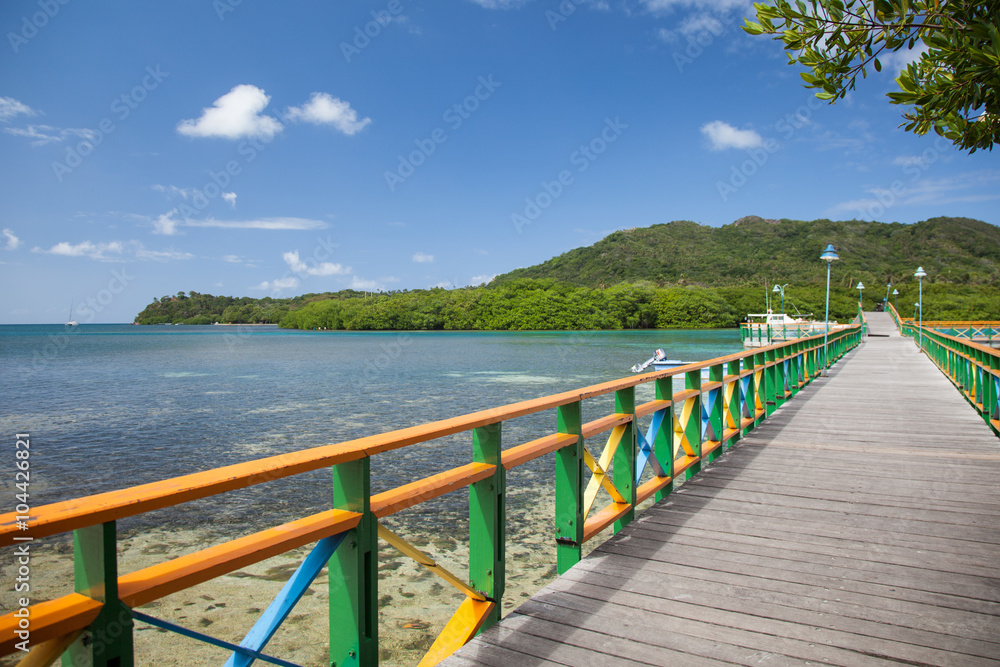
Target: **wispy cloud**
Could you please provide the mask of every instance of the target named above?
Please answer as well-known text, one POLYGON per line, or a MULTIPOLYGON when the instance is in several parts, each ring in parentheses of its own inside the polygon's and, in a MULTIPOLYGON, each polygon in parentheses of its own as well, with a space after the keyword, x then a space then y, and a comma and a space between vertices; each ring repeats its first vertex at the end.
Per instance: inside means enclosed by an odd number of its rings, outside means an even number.
POLYGON ((5 97, 0 97, 0 122, 7 123, 19 115, 30 116, 37 115, 39 112, 13 98, 5 97))
POLYGON ((323 229, 329 226, 325 222, 311 219, 292 217, 276 217, 237 221, 224 221, 211 218, 199 221, 186 221, 185 225, 191 227, 198 227, 232 229, 284 230, 308 230, 323 229))
POLYGON ((135 258, 141 260, 166 261, 185 260, 192 259, 195 257, 192 253, 174 250, 156 251, 150 250, 140 247, 135 252, 135 258))
MULTIPOLYGON (((935 179, 914 179, 909 186, 895 182, 891 187, 875 186, 865 188, 864 192, 870 196, 841 202, 828 209, 827 214, 882 212, 893 206, 942 206, 960 203, 975 203, 1000 199, 1000 170, 984 170, 964 174, 954 177, 935 179)), ((906 166, 924 166, 918 163, 904 160, 897 161, 898 165, 906 161, 906 166)))
POLYGON ((210 218, 200 220, 180 219, 176 208, 168 212, 159 216, 152 223, 154 233, 162 235, 174 235, 178 233, 181 227, 204 228, 274 230, 282 231, 291 230, 313 230, 326 228, 328 224, 322 221, 310 219, 293 217, 279 217, 229 221, 210 218))
POLYGON ((140 241, 117 241, 99 242, 83 241, 78 243, 62 242, 56 244, 47 249, 36 247, 32 248, 32 252, 65 257, 75 257, 107 262, 135 260, 171 261, 192 259, 196 257, 191 253, 172 249, 162 250, 148 250, 140 241))
POLYGON ((723 11, 738 8, 752 9, 752 3, 748 0, 640 0, 641 5, 649 12, 655 14, 663 14, 678 8, 694 7, 700 10, 708 10, 723 11))
POLYGON ((223 200, 230 204, 231 208, 235 208, 237 196, 236 192, 224 192, 221 196, 223 200))
POLYGON ((183 120, 177 125, 177 131, 183 135, 193 137, 218 137, 232 139, 247 137, 270 138, 283 130, 282 124, 274 118, 261 113, 268 105, 270 98, 261 88, 247 84, 238 85, 214 102, 212 107, 204 108, 200 118, 183 120))
POLYGON ((75 244, 67 242, 59 242, 47 250, 38 247, 32 248, 33 252, 69 257, 82 257, 102 261, 113 261, 121 258, 125 250, 125 244, 119 241, 93 243, 89 241, 85 241, 75 244))
POLYGON ((6 240, 4 246, 6 250, 14 250, 22 245, 22 241, 9 229, 3 228, 2 233, 6 240))
POLYGON ((68 137, 79 137, 92 142, 96 137, 96 133, 92 130, 84 128, 59 128, 47 125, 29 125, 25 128, 4 127, 3 131, 8 134, 22 137, 32 140, 31 146, 39 146, 62 141, 68 137))
POLYGON ((487 284, 493 280, 497 274, 485 274, 481 275, 473 276, 470 281, 470 285, 477 286, 483 284, 487 284))
POLYGON ((515 9, 525 5, 532 0, 472 0, 470 1, 486 9, 499 10, 515 9))
POLYGON ((701 127, 701 132, 710 140, 712 150, 741 149, 757 148, 764 144, 763 138, 756 131, 738 129, 722 121, 713 121, 701 127))
POLYGON ((412 257, 412 261, 418 263, 432 263, 434 260, 434 256, 432 255, 417 251, 412 257))
POLYGON ((352 109, 349 103, 333 97, 327 93, 314 92, 308 102, 300 107, 289 107, 286 113, 286 120, 294 122, 306 122, 319 125, 329 125, 349 136, 358 133, 372 122, 370 118, 359 119, 356 110, 352 109))

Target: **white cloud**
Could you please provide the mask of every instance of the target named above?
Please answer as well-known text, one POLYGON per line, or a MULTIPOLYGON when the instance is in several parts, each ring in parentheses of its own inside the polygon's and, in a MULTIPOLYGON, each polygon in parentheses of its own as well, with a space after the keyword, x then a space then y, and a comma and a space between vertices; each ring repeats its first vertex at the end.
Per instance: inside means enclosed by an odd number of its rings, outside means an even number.
POLYGON ((177 233, 177 228, 182 222, 174 218, 177 210, 173 209, 167 213, 160 215, 153 223, 153 233, 164 235, 173 235, 177 233))
POLYGON ((412 261, 418 263, 432 263, 434 260, 434 256, 432 255, 421 252, 416 252, 412 257, 412 261))
POLYGON ((122 242, 116 241, 105 243, 93 243, 89 241, 84 241, 75 245, 68 242, 62 242, 58 243, 47 250, 37 247, 31 250, 35 252, 70 257, 84 257, 101 261, 114 261, 121 258, 126 246, 122 242), (116 255, 110 258, 109 255, 116 255))
POLYGON ((261 113, 268 104, 270 99, 263 90, 252 85, 244 84, 236 86, 228 93, 217 99, 210 108, 203 108, 203 114, 197 119, 182 120, 177 127, 178 133, 193 137, 221 137, 231 139, 254 136, 264 138, 270 138, 282 131, 283 127, 279 121, 261 113))
POLYGON ((492 274, 488 275, 483 275, 473 276, 470 281, 470 285, 477 286, 482 284, 491 282, 495 278, 497 274, 492 274))
MULTIPOLYGON (((658 37, 666 43, 677 43, 680 37, 691 38, 700 37, 705 40, 706 32, 709 39, 718 38, 731 27, 718 18, 707 13, 691 13, 674 29, 660 28, 657 33, 658 37)), ((727 19, 730 24, 733 20, 727 19)))
POLYGON ((338 264, 327 262, 320 263, 316 262, 311 266, 301 260, 297 250, 284 253, 283 258, 293 272, 301 275, 314 276, 345 275, 351 273, 351 268, 338 264))
POLYGON ((913 49, 902 50, 880 54, 878 59, 883 67, 883 74, 887 71, 895 77, 910 64, 919 60, 923 53, 927 51, 929 47, 922 42, 918 42, 913 49))
POLYGON ((6 239, 5 250, 13 250, 19 247, 22 243, 20 239, 9 229, 5 228, 1 232, 6 239))
POLYGON ((269 281, 264 281, 249 289, 277 292, 287 289, 291 289, 297 287, 299 283, 298 279, 294 277, 284 277, 269 281))
POLYGON ((225 192, 221 195, 223 200, 230 204, 231 208, 235 208, 237 196, 236 192, 225 192))
POLYGON ((242 257, 235 255, 224 255, 221 259, 227 263, 231 263, 238 264, 243 263, 242 257))
POLYGON ((38 112, 14 98, 0 97, 0 122, 7 122, 19 115, 35 116, 38 112))
POLYGON ((141 242, 135 240, 125 241, 95 242, 85 241, 74 244, 67 242, 60 242, 48 249, 37 247, 32 248, 32 252, 67 257, 79 257, 108 262, 117 262, 135 260, 171 261, 192 259, 196 256, 187 252, 172 249, 164 250, 147 250, 141 242))
POLYGON ((449 280, 445 280, 434 284, 433 287, 437 288, 448 289, 452 288, 453 284, 449 280))
POLYGON ((96 133, 92 130, 84 128, 58 128, 46 125, 30 125, 26 128, 19 128, 7 127, 3 128, 4 132, 11 135, 24 137, 32 140, 32 146, 39 146, 62 141, 68 137, 76 136, 92 142, 96 137, 96 133))
POLYGON ((331 125, 346 135, 353 135, 360 131, 372 122, 370 118, 358 119, 358 115, 348 102, 333 97, 327 93, 314 92, 308 102, 301 107, 289 107, 286 112, 286 120, 293 121, 302 121, 320 125, 331 125))
POLYGON ((152 223, 153 233, 163 235, 174 235, 179 233, 181 227, 233 229, 252 229, 278 231, 290 230, 294 231, 324 229, 329 225, 322 221, 310 219, 293 217, 280 217, 230 221, 226 221, 209 218, 202 220, 182 219, 178 217, 178 208, 158 216, 152 223))
POLYGON ((762 146, 764 142, 761 136, 753 130, 740 130, 722 121, 713 121, 701 127, 701 132, 710 140, 712 150, 723 150, 732 148, 741 149, 748 149, 762 146))
POLYGON ((353 276, 349 285, 350 289, 366 291, 374 291, 382 288, 382 283, 375 280, 367 280, 355 275, 353 276))

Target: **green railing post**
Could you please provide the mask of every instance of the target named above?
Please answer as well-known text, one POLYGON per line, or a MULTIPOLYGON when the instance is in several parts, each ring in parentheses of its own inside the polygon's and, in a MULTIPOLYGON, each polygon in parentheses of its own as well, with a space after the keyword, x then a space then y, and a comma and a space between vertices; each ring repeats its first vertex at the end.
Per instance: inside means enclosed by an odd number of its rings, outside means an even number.
MULTIPOLYGON (((740 440, 742 432, 742 411, 741 406, 742 400, 742 384, 739 378, 741 365, 739 360, 734 360, 727 363, 727 371, 728 375, 737 377, 731 384, 732 390, 729 404, 724 408, 728 414, 728 418, 734 425, 736 432, 729 440, 730 449, 734 444, 740 440)), ((723 391, 723 398, 725 401, 725 391, 723 391)))
POLYGON ((118 579, 116 531, 116 523, 113 521, 73 531, 75 592, 99 601, 104 605, 96 619, 83 634, 74 641, 62 656, 63 667, 130 667, 134 666, 133 635, 133 621, 130 609, 118 599, 118 579))
POLYGON ((483 593, 497 605, 487 618, 482 629, 487 629, 500 619, 501 603, 505 587, 505 470, 501 462, 501 422, 473 429, 473 461, 496 465, 495 473, 490 477, 472 484, 469 488, 469 519, 470 545, 469 564, 470 584, 472 588, 483 593))
POLYGON ((665 473, 671 478, 671 482, 655 494, 655 501, 660 501, 666 498, 673 490, 674 467, 674 454, 672 441, 675 407, 672 402, 673 388, 673 377, 666 377, 654 381, 655 389, 655 399, 671 401, 671 405, 666 408, 667 412, 662 421, 661 427, 655 436, 653 444, 654 453, 665 473))
POLYGON ((344 541, 329 560, 329 605, 330 667, 369 667, 378 665, 377 551, 377 522, 370 510, 370 457, 364 457, 359 460, 333 465, 333 484, 334 508, 362 513, 360 524, 348 533, 344 541))
MULTIPOLYGON (((720 442, 720 446, 709 453, 708 458, 709 462, 713 461, 721 455, 725 447, 724 434, 724 423, 723 418, 725 398, 725 386, 723 385, 712 391, 716 392, 716 401, 712 404, 708 415, 710 428, 715 433, 715 439, 720 442)), ((724 368, 722 364, 709 366, 709 382, 722 382, 724 378, 724 368)))
POLYGON ((765 418, 766 414, 758 416, 757 409, 757 403, 760 402, 760 406, 766 412, 766 408, 768 379, 765 366, 766 362, 766 355, 762 352, 758 352, 752 356, 752 362, 753 370, 752 383, 754 392, 752 403, 752 409, 754 421, 752 428, 755 428, 761 424, 765 418))
POLYGON ((576 443, 563 447, 556 451, 555 526, 557 557, 557 567, 559 574, 563 574, 580 560, 584 526, 583 505, 583 470, 584 466, 581 407, 580 400, 557 408, 557 432, 578 435, 576 443))
MULTIPOLYGON (((685 401, 693 401, 693 407, 684 429, 684 434, 699 460, 702 455, 702 418, 701 393, 685 401)), ((700 390, 701 386, 701 370, 685 372, 685 388, 700 390)), ((700 460, 685 470, 686 479, 690 479, 702 469, 700 460)))
POLYGON ((788 377, 789 373, 784 362, 788 359, 789 348, 784 347, 779 350, 775 350, 775 356, 776 366, 774 366, 775 374, 775 383, 774 410, 782 406, 785 402, 786 391, 789 381, 788 377))
POLYGON ((776 359, 776 350, 770 349, 764 353, 765 364, 773 364, 765 368, 764 374, 765 380, 765 418, 771 416, 777 407, 776 398, 778 392, 777 383, 778 377, 776 367, 773 363, 776 359))
POLYGON ((634 518, 636 499, 636 459, 635 390, 633 386, 616 391, 614 397, 614 410, 616 414, 632 414, 633 420, 625 426, 625 431, 612 459, 612 479, 615 486, 630 505, 629 510, 614 523, 614 533, 618 532, 630 523, 634 518))
POLYGON ((987 394, 988 399, 987 422, 995 433, 1000 437, 1000 431, 992 420, 1000 420, 1000 392, 997 391, 997 383, 996 376, 1000 374, 1000 356, 993 355, 989 355, 989 367, 991 374, 988 378, 988 382, 989 390, 987 394))

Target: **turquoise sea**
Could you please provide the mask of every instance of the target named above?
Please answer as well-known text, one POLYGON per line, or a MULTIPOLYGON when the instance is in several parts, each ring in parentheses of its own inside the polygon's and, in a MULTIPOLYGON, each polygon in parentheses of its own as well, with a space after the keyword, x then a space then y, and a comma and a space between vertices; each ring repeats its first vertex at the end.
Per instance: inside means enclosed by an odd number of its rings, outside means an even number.
MULTIPOLYGON (((662 346, 671 358, 695 361, 740 351, 737 330, 593 332, 397 332, 375 333, 286 331, 271 327, 82 325, 75 327, 49 326, 0 326, 0 428, 8 444, 2 457, 9 469, 0 487, 14 510, 15 433, 31 434, 31 507, 314 446, 335 443, 628 376, 631 366, 662 346)), ((331 507, 330 471, 322 470, 118 521, 119 571, 129 572, 331 507)), ((462 598, 424 569, 383 544, 378 553, 380 659, 384 665, 416 664, 462 598)), ((208 628, 213 636, 237 643, 305 556, 302 548, 177 593, 145 607, 145 612, 189 628, 208 628)), ((555 576, 553 536, 553 456, 547 456, 510 471, 507 477, 507 589, 502 606, 505 614, 555 576)), ((383 520, 385 524, 460 576, 467 564, 468 494, 462 489, 383 520)), ((378 492, 470 461, 471 434, 465 433, 373 457, 372 490, 378 492)), ((326 583, 321 575, 268 650, 300 664, 326 664, 326 583)), ((226 651, 139 623, 136 630, 137 663, 172 667, 221 664, 226 651)), ((67 535, 32 543, 32 599, 52 599, 72 590, 73 560, 67 535)), ((503 423, 505 449, 555 430, 554 410, 503 423)), ((585 420, 612 412, 611 396, 585 401, 585 420)), ((15 608, 11 589, 0 595, 0 614, 15 608)), ((598 456, 604 436, 595 436, 586 446, 598 456)), ((2 561, 0 577, 10 582, 13 564, 2 561)), ((636 392, 639 401, 653 398, 648 384, 636 392)))
MULTIPOLYGON (((238 326, 0 325, 0 372, 6 385, 0 401, 0 430, 8 434, 31 433, 33 505, 106 491, 303 448, 333 443, 528 399, 630 375, 629 368, 663 346, 671 358, 702 360, 740 350, 737 330, 586 332, 303 332, 264 326, 238 326)), ((242 529, 265 514, 281 520, 329 505, 326 472, 264 485, 240 493, 237 502, 212 503, 224 524, 242 529)), ((373 463, 373 487, 377 491, 469 460, 469 434, 378 457, 373 463)), ((504 448, 554 430, 554 411, 505 424, 504 448)), ((590 401, 593 417, 611 406, 609 401, 590 401)), ((189 512, 180 508, 173 518, 183 521, 189 512)))

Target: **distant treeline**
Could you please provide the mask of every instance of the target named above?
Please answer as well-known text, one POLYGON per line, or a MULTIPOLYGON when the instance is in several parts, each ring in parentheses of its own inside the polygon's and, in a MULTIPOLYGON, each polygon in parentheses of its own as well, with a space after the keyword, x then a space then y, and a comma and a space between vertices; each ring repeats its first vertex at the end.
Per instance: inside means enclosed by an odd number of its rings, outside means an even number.
MULTIPOLYGON (((139 324, 279 323, 282 327, 315 330, 556 330, 735 327, 748 313, 765 311, 765 287, 749 285, 728 287, 660 286, 645 282, 624 283, 603 289, 577 286, 552 280, 523 278, 488 287, 399 291, 366 295, 353 290, 300 296, 290 299, 216 297, 195 292, 157 299, 135 318, 139 324)), ((924 319, 1000 319, 1000 293, 988 286, 932 284, 924 286, 924 319)), ((823 317, 825 285, 787 286, 785 308, 788 313, 823 317)), ((856 314, 858 291, 837 287, 831 291, 830 318, 848 322, 856 314)), ((912 303, 917 300, 916 284, 902 288, 898 308, 902 316, 912 315, 912 303)), ((871 310, 885 295, 885 287, 872 285, 865 296, 865 308, 871 310)), ((772 309, 781 310, 781 299, 772 294, 772 309)))

